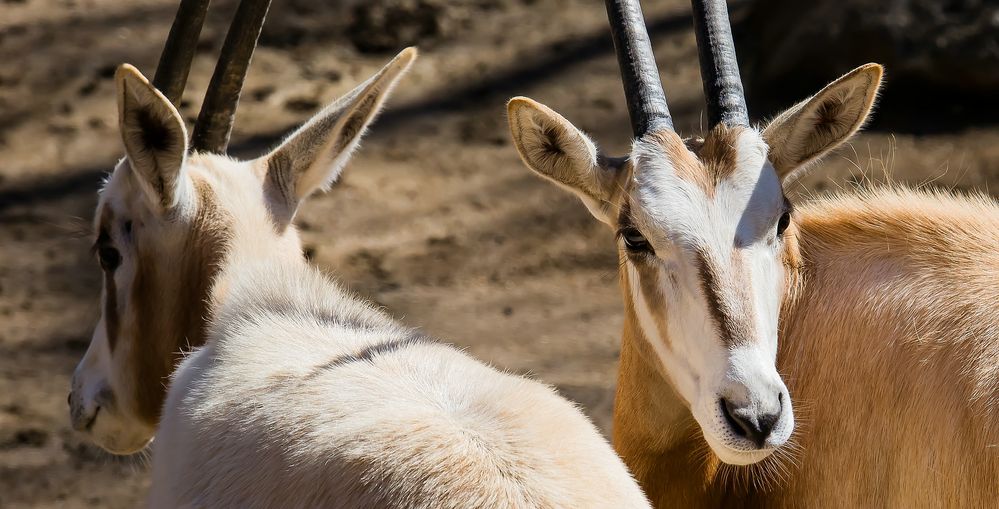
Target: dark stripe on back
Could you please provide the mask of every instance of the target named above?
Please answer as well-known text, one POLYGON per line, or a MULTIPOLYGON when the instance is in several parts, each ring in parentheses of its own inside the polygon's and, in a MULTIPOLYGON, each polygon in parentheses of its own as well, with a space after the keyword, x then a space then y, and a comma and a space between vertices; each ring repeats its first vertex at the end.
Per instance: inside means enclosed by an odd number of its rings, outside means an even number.
POLYGON ((407 337, 385 341, 368 346, 355 353, 343 354, 315 368, 304 377, 309 379, 319 375, 323 372, 359 362, 373 362, 376 357, 400 351, 414 345, 434 343, 433 339, 413 331, 407 337))

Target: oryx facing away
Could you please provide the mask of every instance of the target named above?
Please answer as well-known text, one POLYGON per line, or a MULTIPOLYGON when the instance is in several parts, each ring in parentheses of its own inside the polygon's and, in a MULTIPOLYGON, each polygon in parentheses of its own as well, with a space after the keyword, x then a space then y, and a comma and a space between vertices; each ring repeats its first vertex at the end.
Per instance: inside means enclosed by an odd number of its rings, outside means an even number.
MULTIPOLYGON (((267 3, 242 2, 220 68, 241 69, 237 78, 221 79, 201 118, 220 118, 210 104, 224 105, 222 122, 199 122, 193 138, 211 151, 189 151, 187 130, 175 106, 134 68, 124 64, 116 74, 121 135, 127 152, 102 188, 94 220, 94 249, 104 275, 103 310, 89 349, 75 372, 70 401, 73 426, 113 453, 129 454, 145 447, 154 436, 150 504, 154 507, 627 507, 648 507, 648 502, 618 456, 579 409, 545 385, 489 368, 456 349, 397 323, 384 312, 348 293, 304 260, 292 218, 304 199, 335 180, 394 86, 416 57, 415 49, 404 50, 381 71, 311 119, 268 155, 245 162, 211 152, 224 149, 235 101, 254 41, 244 35, 258 33, 267 3)), ((198 38, 174 27, 166 52, 198 38)), ((178 18, 193 15, 184 7, 208 5, 196 0, 183 3, 178 18)), ((164 84, 184 80, 167 72, 164 84)))
POLYGON ((617 233, 625 317, 613 429, 614 444, 656 507, 741 506, 798 507, 987 507, 999 498, 999 291, 999 206, 987 197, 963 197, 891 188, 821 199, 793 207, 783 189, 818 159, 851 137, 867 119, 881 82, 882 68, 874 63, 859 67, 758 129, 750 126, 724 0, 693 0, 695 27, 710 126, 704 137, 682 139, 675 133, 637 0, 606 1, 635 136, 631 153, 625 158, 608 157, 566 119, 532 99, 513 98, 507 107, 512 137, 524 162, 538 174, 579 196, 591 213, 617 233))

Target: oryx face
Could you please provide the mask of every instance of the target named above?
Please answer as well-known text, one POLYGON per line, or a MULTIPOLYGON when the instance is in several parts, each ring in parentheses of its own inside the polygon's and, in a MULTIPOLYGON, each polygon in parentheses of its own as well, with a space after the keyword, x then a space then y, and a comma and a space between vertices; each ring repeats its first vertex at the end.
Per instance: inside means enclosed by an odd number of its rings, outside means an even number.
POLYGON ((778 318, 790 264, 796 251, 790 205, 783 193, 781 180, 768 158, 768 145, 761 134, 752 128, 716 126, 702 139, 684 141, 672 130, 657 130, 637 139, 627 160, 617 160, 601 155, 587 137, 555 112, 531 100, 518 98, 509 103, 510 121, 516 145, 530 168, 576 193, 598 219, 610 226, 617 235, 627 306, 654 365, 689 408, 712 449, 727 463, 744 464, 759 461, 788 440, 794 425, 791 398, 776 369, 778 318))
POLYGON ((787 253, 794 241, 787 231, 792 214, 774 169, 767 159, 767 145, 755 129, 717 127, 702 141, 684 143, 673 132, 657 133, 636 141, 631 157, 631 174, 616 220, 625 288, 639 328, 663 373, 686 403, 708 442, 723 461, 739 465, 757 461, 787 441, 793 428, 793 410, 787 389, 775 367, 779 307, 784 291, 787 253))

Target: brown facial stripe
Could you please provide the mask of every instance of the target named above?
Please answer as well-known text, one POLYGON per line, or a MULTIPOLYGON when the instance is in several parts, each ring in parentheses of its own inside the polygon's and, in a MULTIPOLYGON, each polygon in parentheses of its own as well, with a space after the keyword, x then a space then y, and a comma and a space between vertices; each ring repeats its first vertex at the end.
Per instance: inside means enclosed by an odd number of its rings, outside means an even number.
MULTIPOLYGON (((114 270, 104 270, 104 320, 109 351, 113 353, 117 344, 120 325, 120 320, 118 308, 118 298, 116 285, 114 277, 114 270)), ((110 206, 106 205, 102 208, 99 230, 99 235, 97 241, 97 247, 112 244, 110 232, 113 230, 114 214, 110 206)))
POLYGON ((134 387, 132 396, 138 416, 150 425, 157 426, 166 390, 167 380, 181 357, 180 351, 203 345, 205 338, 205 329, 210 311, 208 305, 210 288, 224 254, 229 232, 229 221, 224 216, 209 185, 196 179, 194 185, 199 202, 197 215, 194 219, 184 244, 169 253, 179 253, 176 259, 166 260, 166 254, 152 242, 143 243, 136 231, 136 275, 130 292, 129 335, 132 341, 128 364, 134 387))
POLYGON ((639 278, 638 284, 641 290, 641 295, 651 313, 660 338, 664 340, 667 347, 672 347, 666 321, 666 300, 663 296, 659 273, 653 265, 653 261, 636 259, 632 261, 639 278))
POLYGON ((620 232, 620 231, 632 228, 637 230, 644 235, 646 234, 641 229, 637 227, 636 222, 632 214, 631 200, 625 189, 621 192, 625 195, 622 196, 617 219, 617 231, 620 232))
POLYGON ((631 215, 631 207, 629 198, 624 200, 620 208, 618 219, 618 230, 630 227, 634 227, 633 221, 631 215))
POLYGON ((718 274, 708 256, 699 249, 696 254, 696 262, 702 290, 705 297, 709 312, 716 325, 722 342, 729 346, 736 346, 752 339, 752 328, 747 325, 745 315, 750 309, 748 299, 742 298, 742 309, 734 309, 731 301, 727 301, 722 294, 722 288, 718 274))
POLYGON ((670 131, 658 131, 648 136, 648 140, 658 145, 663 152, 677 176, 700 187, 709 196, 713 195, 715 181, 706 171, 705 168, 684 143, 677 133, 670 131))
POLYGON ((117 297, 117 290, 114 278, 114 273, 111 271, 105 271, 105 309, 104 313, 106 333, 109 349, 113 353, 117 344, 120 321, 118 312, 117 297))
POLYGON ((736 170, 738 158, 737 147, 738 139, 744 128, 740 127, 728 128, 723 124, 719 124, 707 134, 697 154, 706 169, 706 173, 710 175, 715 185, 729 176, 736 170))
MULTIPOLYGON (((629 290, 628 297, 632 296, 630 285, 637 284, 641 292, 641 296, 651 313, 660 337, 666 341, 666 347, 671 346, 665 319, 666 307, 666 300, 662 293, 662 288, 658 272, 652 264, 656 263, 646 256, 632 256, 625 252, 620 255, 628 258, 636 270, 639 281, 628 282, 629 290)), ((623 203, 618 218, 618 228, 622 229, 635 227, 631 214, 630 201, 626 199, 623 203)), ((671 285, 675 285, 671 275, 671 285)))

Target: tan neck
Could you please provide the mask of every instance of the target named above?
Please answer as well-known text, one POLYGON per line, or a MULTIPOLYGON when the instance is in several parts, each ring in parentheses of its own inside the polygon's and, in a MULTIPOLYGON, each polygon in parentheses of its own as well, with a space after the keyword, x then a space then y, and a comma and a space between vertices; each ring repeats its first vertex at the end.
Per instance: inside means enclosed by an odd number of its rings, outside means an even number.
POLYGON ((706 444, 686 404, 657 366, 652 348, 640 331, 632 303, 625 299, 625 318, 618 381, 615 400, 612 438, 614 446, 656 507, 702 507, 714 505, 709 487, 719 463, 706 444))

